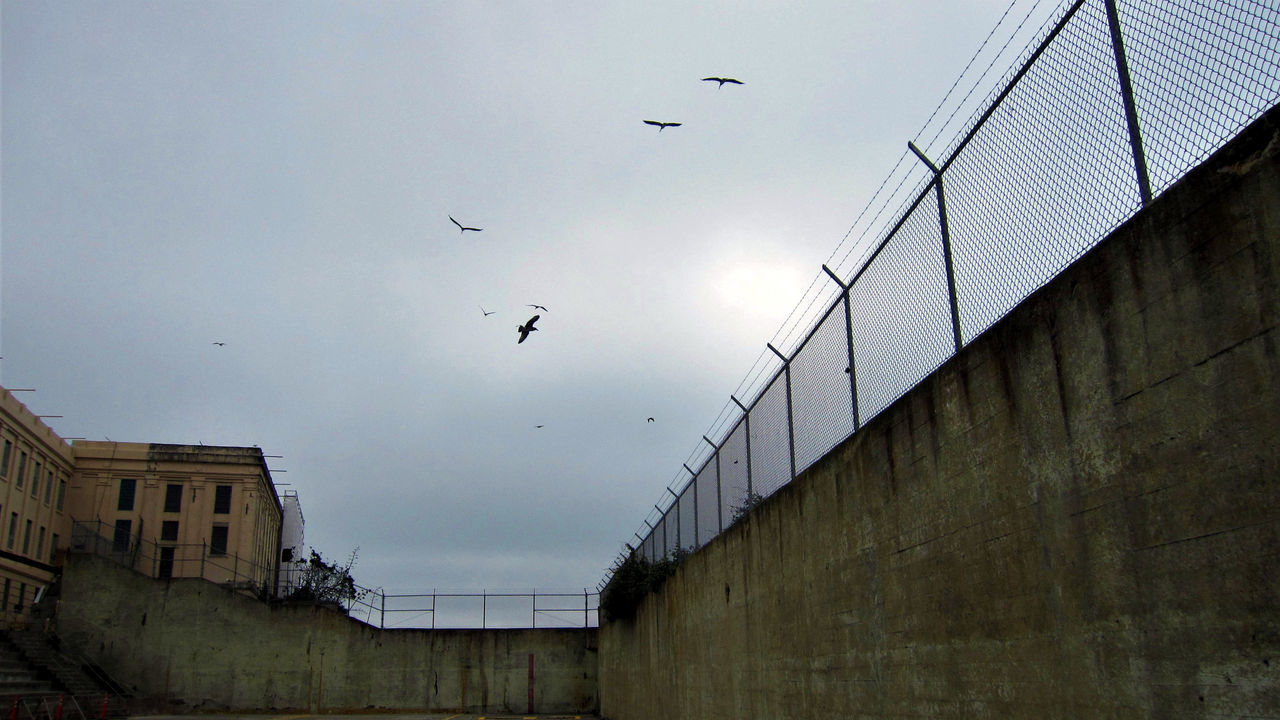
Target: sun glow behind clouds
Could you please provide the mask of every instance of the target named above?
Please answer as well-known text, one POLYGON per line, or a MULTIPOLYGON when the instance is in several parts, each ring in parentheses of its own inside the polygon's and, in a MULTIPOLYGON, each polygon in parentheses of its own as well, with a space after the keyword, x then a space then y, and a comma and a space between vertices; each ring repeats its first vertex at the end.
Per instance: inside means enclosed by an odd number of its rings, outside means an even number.
POLYGON ((715 297, 730 322, 743 323, 764 331, 759 337, 771 337, 783 322, 787 314, 804 292, 812 273, 804 271, 797 265, 780 260, 737 258, 720 270, 713 284, 715 297))

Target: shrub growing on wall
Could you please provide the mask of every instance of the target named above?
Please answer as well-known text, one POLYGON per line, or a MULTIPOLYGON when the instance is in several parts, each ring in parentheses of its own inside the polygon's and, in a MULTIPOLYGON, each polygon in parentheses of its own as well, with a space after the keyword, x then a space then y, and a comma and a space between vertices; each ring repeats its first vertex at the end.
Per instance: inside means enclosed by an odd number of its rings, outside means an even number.
POLYGON ((666 579, 672 575, 688 554, 686 549, 676 549, 671 555, 657 562, 651 562, 634 551, 629 554, 618 568, 601 595, 600 608, 604 611, 607 620, 628 620, 633 618, 639 605, 647 595, 660 587, 666 579))

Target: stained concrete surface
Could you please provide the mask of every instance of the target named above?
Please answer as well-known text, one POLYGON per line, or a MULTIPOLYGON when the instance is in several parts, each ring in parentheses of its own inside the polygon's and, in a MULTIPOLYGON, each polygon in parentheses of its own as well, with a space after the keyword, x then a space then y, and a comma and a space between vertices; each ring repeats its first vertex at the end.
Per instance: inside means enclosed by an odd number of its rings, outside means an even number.
POLYGON ((450 713, 408 714, 388 714, 378 713, 345 715, 323 714, 201 714, 188 715, 158 715, 132 716, 129 720, 323 720, 600 720, 599 716, 574 714, 530 714, 526 715, 496 714, 454 714, 450 713))

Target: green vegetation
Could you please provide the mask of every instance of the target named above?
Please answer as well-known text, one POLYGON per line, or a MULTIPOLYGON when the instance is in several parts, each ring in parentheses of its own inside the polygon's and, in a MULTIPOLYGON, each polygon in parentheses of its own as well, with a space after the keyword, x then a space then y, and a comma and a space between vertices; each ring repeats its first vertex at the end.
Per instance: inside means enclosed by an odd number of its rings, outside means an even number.
POLYGON ((688 555, 690 550, 678 548, 670 555, 656 562, 650 562, 633 550, 617 569, 601 595, 600 606, 609 620, 628 620, 633 618, 639 605, 648 594, 660 588, 667 578, 671 576, 688 555))

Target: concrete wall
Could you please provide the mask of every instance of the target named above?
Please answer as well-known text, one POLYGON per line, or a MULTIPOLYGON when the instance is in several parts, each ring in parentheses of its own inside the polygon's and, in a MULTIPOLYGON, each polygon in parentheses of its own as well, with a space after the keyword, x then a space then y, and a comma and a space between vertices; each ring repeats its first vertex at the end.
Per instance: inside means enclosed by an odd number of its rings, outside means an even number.
POLYGON ((59 634, 140 695, 172 698, 174 709, 295 710, 318 712, 369 708, 484 713, 528 713, 532 661, 534 710, 540 713, 584 713, 597 708, 596 629, 474 630, 378 630, 329 610, 307 606, 271 606, 198 579, 157 580, 144 577, 96 556, 72 555, 67 557, 56 619, 59 634))
POLYGON ((1280 113, 1274 111, 789 486, 776 493, 747 519, 694 555, 629 621, 608 622, 600 630, 601 712, 612 720, 787 718, 983 718, 1280 717, 1280 321, 1280 113))

